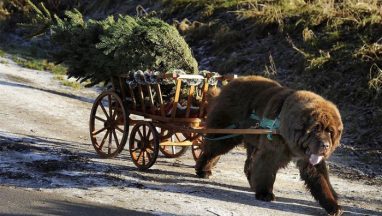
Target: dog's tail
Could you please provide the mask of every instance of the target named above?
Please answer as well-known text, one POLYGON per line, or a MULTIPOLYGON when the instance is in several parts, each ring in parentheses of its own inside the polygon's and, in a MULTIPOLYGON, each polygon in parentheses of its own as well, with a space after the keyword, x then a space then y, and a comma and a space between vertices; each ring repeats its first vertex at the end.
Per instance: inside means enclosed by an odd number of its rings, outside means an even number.
POLYGON ((221 91, 220 88, 214 88, 210 89, 207 93, 206 97, 207 105, 207 113, 211 111, 216 103, 216 99, 220 94, 221 91))

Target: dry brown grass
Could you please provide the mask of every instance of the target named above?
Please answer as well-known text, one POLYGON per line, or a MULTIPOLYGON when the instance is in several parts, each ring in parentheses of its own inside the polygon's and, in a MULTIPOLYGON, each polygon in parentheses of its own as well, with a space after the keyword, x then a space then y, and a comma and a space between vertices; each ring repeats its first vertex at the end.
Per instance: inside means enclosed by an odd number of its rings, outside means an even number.
POLYGON ((382 70, 377 64, 373 64, 371 68, 370 69, 369 80, 368 84, 370 89, 376 92, 375 96, 378 97, 382 92, 382 70))

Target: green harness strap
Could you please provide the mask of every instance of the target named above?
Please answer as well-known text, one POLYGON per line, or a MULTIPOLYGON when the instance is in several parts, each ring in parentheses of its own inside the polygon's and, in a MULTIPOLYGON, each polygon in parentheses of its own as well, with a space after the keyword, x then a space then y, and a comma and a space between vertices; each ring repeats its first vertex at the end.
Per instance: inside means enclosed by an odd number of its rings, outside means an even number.
MULTIPOLYGON (((274 120, 266 118, 261 119, 256 113, 257 112, 253 111, 250 116, 250 118, 255 120, 259 121, 259 126, 260 128, 273 130, 274 129, 279 129, 280 125, 279 115, 275 120, 274 118, 274 120)), ((267 135, 268 140, 272 141, 272 135, 271 133, 267 135)))
MULTIPOLYGON (((274 120, 266 118, 262 118, 262 119, 257 115, 255 111, 253 111, 250 116, 249 118, 255 120, 259 122, 259 128, 266 129, 271 129, 269 130, 277 129, 280 127, 280 123, 279 116, 275 119, 274 120)), ((239 136, 242 134, 230 134, 223 136, 214 138, 210 138, 206 136, 203 137, 207 140, 214 141, 215 141, 227 139, 239 136)), ((237 125, 233 124, 225 128, 228 129, 232 129, 237 128, 237 125)), ((271 134, 267 134, 267 136, 268 140, 272 141, 272 134, 270 133, 271 134)))

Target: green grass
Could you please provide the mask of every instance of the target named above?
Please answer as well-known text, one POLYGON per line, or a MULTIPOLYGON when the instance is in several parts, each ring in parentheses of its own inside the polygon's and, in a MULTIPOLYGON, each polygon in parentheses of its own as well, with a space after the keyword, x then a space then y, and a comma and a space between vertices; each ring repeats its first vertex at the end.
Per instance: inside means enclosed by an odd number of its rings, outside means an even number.
POLYGON ((72 88, 78 90, 82 88, 82 85, 78 82, 67 80, 62 80, 61 83, 65 86, 71 87, 72 88))
POLYGON ((74 81, 73 81, 66 79, 66 76, 61 74, 55 74, 54 77, 54 79, 58 80, 62 85, 70 87, 76 90, 78 90, 84 87, 83 86, 81 83, 74 81))
POLYGON ((66 74, 67 70, 67 68, 61 65, 56 65, 52 63, 45 59, 44 59, 22 58, 17 56, 13 56, 12 59, 15 63, 22 67, 28 68, 31 69, 45 71, 49 71, 53 73, 54 74, 62 75, 66 74))
POLYGON ((11 57, 15 63, 22 67, 23 67, 36 70, 45 71, 50 71, 53 75, 54 73, 54 79, 59 80, 62 85, 70 87, 76 90, 81 89, 82 85, 78 82, 72 81, 65 79, 65 75, 67 71, 67 67, 60 65, 56 65, 50 62, 45 59, 31 59, 29 58, 27 59, 16 56, 11 57))
MULTIPOLYGON (((60 65, 56 65, 52 63, 45 59, 35 59, 28 56, 28 57, 23 58, 13 54, 12 59, 13 61, 20 66, 23 67, 36 70, 45 71, 49 71, 53 73, 55 79, 60 81, 64 86, 66 86, 70 87, 74 89, 79 89, 83 87, 80 83, 71 81, 65 79, 64 75, 66 74, 67 70, 68 69, 64 66, 60 65)), ((19 77, 15 78, 9 77, 13 79, 11 80, 22 82, 27 82, 27 80, 23 80, 19 77)), ((28 51, 21 52, 25 57, 25 53, 29 53, 32 50, 36 50, 34 49, 27 49, 28 51)), ((5 56, 5 52, 1 50, 0 51, 0 57, 1 57, 5 56)), ((4 60, 1 60, 0 63, 4 64, 8 64, 8 62, 4 60)))
POLYGON ((318 56, 314 57, 310 57, 309 60, 309 66, 306 68, 311 70, 318 69, 322 69, 320 68, 324 67, 325 63, 329 62, 331 60, 331 56, 330 56, 329 52, 322 52, 324 51, 320 52, 318 56))
POLYGON ((25 59, 17 56, 13 56, 12 59, 15 63, 22 67, 23 67, 36 70, 44 70, 45 66, 44 68, 45 63, 41 60, 33 59, 25 59))
POLYGON ((53 74, 66 74, 67 72, 67 68, 65 66, 59 65, 55 65, 51 70, 53 74))
POLYGON ((23 47, 15 45, 9 45, 4 48, 8 51, 9 49, 12 56, 12 60, 17 64, 22 67, 37 70, 50 72, 54 75, 54 79, 59 80, 62 85, 70 87, 76 90, 83 88, 80 83, 68 80, 66 80, 65 76, 67 72, 67 68, 62 65, 56 65, 43 57, 46 57, 45 53, 46 51, 38 47, 33 45, 29 47, 23 47))

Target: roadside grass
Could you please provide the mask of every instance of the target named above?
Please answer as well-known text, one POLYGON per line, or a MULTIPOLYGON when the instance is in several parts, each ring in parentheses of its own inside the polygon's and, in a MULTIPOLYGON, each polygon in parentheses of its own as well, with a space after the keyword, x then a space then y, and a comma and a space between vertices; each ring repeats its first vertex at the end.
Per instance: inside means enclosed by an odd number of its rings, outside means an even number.
POLYGON ((12 60, 18 65, 25 68, 37 70, 50 72, 54 75, 54 79, 58 80, 62 85, 70 87, 76 90, 83 88, 83 85, 75 81, 68 80, 66 79, 67 69, 64 65, 59 64, 55 64, 47 60, 49 58, 49 54, 46 48, 42 48, 37 45, 32 43, 28 45, 24 45, 10 44, 11 45, 0 43, 0 58, 1 55, 5 56, 6 53, 10 55, 12 60))
POLYGON ((373 65, 370 69, 370 73, 368 85, 369 85, 369 89, 375 91, 377 97, 378 96, 382 93, 382 69, 375 64, 373 64, 373 65))
POLYGON ((12 56, 12 60, 17 64, 22 67, 23 67, 36 70, 45 70, 46 66, 47 63, 43 60, 33 59, 27 59, 16 56, 12 56))
POLYGON ((27 48, 17 47, 17 49, 14 49, 12 53, 11 58, 15 63, 22 67, 35 70, 46 71, 50 72, 54 75, 54 79, 58 80, 62 85, 70 87, 76 90, 83 88, 83 85, 78 82, 69 80, 66 79, 67 68, 64 66, 59 64, 57 65, 53 63, 48 61, 47 59, 35 57, 34 55, 40 56, 42 55, 36 54, 40 52, 37 48, 25 47, 27 48))
MULTIPOLYGON (((0 51, 0 57, 3 57, 1 58, 6 57, 6 52, 4 52, 1 48, 0 51)), ((0 62, 1 64, 5 64, 5 65, 9 63, 5 60, 1 59, 0 62)))
POLYGON ((65 86, 71 87, 72 88, 76 90, 78 90, 84 87, 78 82, 66 80, 64 80, 60 82, 65 86))
POLYGON ((54 79, 58 80, 62 85, 73 88, 73 89, 78 90, 84 87, 83 86, 81 83, 74 81, 68 80, 64 75, 56 74, 54 75, 54 79))
POLYGON ((67 68, 61 65, 56 65, 53 63, 45 59, 39 59, 29 58, 31 57, 24 58, 17 56, 12 56, 12 60, 17 64, 22 67, 28 68, 31 69, 45 71, 49 71, 53 73, 54 74, 61 75, 65 75, 67 71, 67 68))
POLYGON ((56 64, 50 62, 45 59, 36 59, 30 58, 26 59, 16 56, 12 56, 12 60, 17 64, 22 67, 23 67, 36 70, 44 71, 48 71, 54 74, 54 79, 58 80, 62 85, 70 87, 76 90, 80 89, 83 87, 79 82, 67 80, 65 74, 66 76, 67 69, 65 66, 59 65, 54 65, 56 64))

